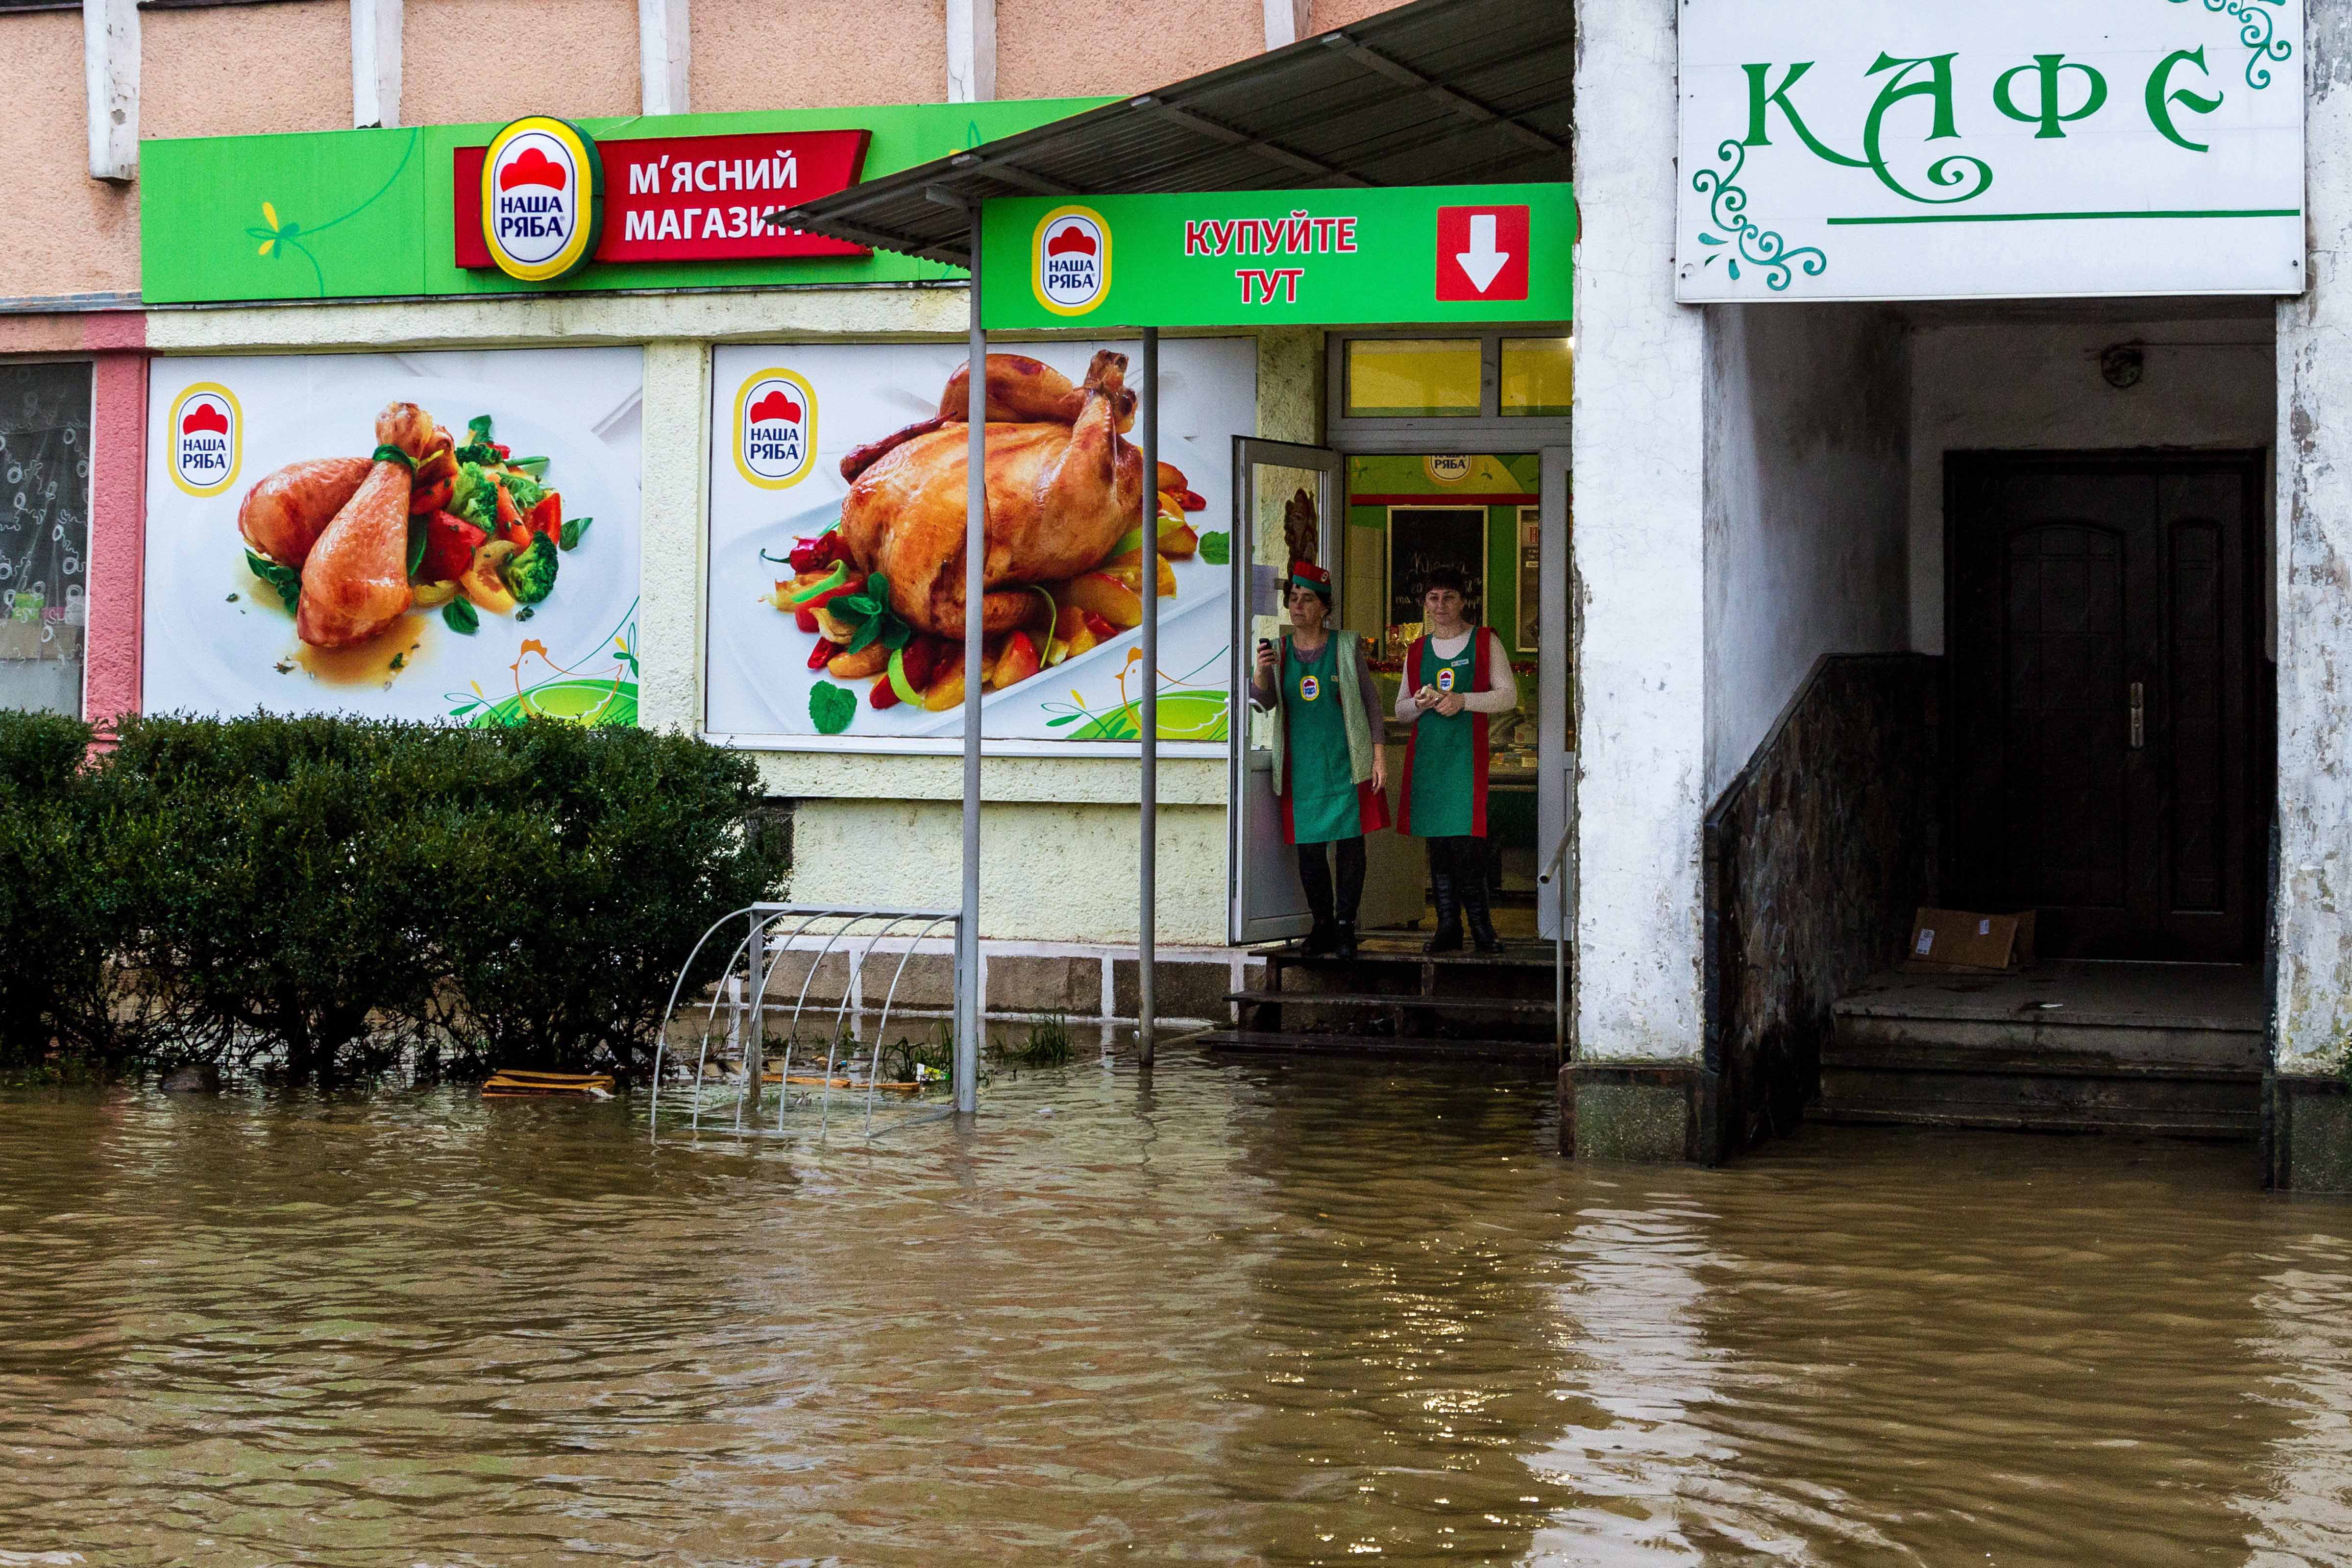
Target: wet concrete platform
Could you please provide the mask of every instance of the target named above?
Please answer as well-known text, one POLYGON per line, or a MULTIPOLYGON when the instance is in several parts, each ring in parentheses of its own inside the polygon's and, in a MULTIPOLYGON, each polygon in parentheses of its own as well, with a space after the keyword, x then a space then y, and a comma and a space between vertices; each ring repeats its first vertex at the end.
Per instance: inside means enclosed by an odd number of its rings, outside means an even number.
POLYGON ((2250 1138, 2258 1132, 2265 1007, 2262 971, 2253 965, 2053 962, 2015 974, 1960 975, 1885 972, 1836 1003, 1834 1034, 1822 1053, 1821 1096, 1813 1112, 1824 1120, 2063 1131, 2128 1130, 2203 1137, 2250 1138))

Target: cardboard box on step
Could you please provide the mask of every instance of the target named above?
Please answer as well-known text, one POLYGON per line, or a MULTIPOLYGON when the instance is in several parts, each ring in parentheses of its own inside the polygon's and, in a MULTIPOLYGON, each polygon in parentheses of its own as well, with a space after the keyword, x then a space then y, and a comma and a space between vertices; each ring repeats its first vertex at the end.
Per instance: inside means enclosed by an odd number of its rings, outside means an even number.
POLYGON ((1921 907, 1916 912, 1903 968, 1913 973, 1993 973, 2014 972, 2033 963, 2035 913, 2031 910, 2014 914, 1991 914, 1921 907))

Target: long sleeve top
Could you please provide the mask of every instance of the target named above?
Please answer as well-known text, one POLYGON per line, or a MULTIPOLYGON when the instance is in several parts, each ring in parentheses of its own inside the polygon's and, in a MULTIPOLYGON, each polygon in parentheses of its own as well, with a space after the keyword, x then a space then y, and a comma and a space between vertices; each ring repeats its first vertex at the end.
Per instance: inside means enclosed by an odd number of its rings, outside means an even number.
MULTIPOLYGON (((1384 728, 1378 691, 1369 664, 1365 641, 1360 637, 1355 641, 1358 688, 1362 702, 1370 738, 1375 746, 1382 743, 1384 728)), ((1270 691, 1261 686, 1254 666, 1249 697, 1252 706, 1262 710, 1276 707, 1278 690, 1270 691)), ((1276 647, 1279 653, 1288 653, 1291 639, 1286 634, 1276 647)), ((1275 680, 1279 681, 1281 678, 1278 672, 1275 680)))
MULTIPOLYGON (((1465 710, 1493 715, 1509 712, 1518 708, 1518 696, 1515 679, 1504 648, 1491 628, 1478 627, 1457 637, 1446 639, 1430 638, 1431 648, 1443 659, 1458 656, 1473 634, 1496 638, 1488 654, 1488 678, 1492 684, 1486 689, 1462 693, 1465 710)), ((1423 712, 1414 700, 1414 671, 1406 670, 1401 682, 1394 715, 1399 722, 1412 724, 1423 712)))

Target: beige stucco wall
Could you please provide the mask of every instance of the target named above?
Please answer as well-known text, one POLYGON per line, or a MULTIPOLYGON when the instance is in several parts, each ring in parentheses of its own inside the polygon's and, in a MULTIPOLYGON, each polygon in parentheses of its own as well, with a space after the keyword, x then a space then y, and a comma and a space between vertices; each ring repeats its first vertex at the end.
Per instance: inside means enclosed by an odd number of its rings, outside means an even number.
POLYGON ((404 8, 402 112, 404 124, 502 121, 531 113, 584 116, 635 115, 642 103, 635 0, 407 0, 404 8), (503 68, 501 62, 521 62, 521 68, 503 68))
POLYGON ((1124 16, 1074 0, 998 0, 998 95, 1005 99, 1123 94, 1143 91, 1263 52, 1264 14, 1261 0, 1163 0, 1148 11, 1124 16))
POLYGON ((8 103, 0 117, 0 166, 8 170, 8 201, 0 215, 0 298, 133 290, 138 287, 136 196, 131 190, 89 178, 81 18, 78 11, 0 15, 0 75, 5 78, 8 103))
POLYGON ((691 50, 690 104, 699 113, 941 100, 946 97, 945 0, 793 0, 788 7, 772 0, 693 0, 690 26, 691 50))
POLYGON ((140 136, 149 138, 251 134, 347 129, 352 125, 349 5, 341 0, 299 0, 296 3, 142 11, 140 136))

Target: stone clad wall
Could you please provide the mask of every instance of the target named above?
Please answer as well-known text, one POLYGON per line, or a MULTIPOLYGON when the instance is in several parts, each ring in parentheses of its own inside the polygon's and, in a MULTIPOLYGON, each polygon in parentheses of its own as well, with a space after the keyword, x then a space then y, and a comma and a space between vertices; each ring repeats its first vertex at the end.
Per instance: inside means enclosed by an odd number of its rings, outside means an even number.
POLYGON ((1934 900, 1939 870, 1943 677, 1940 659, 1902 654, 1824 657, 1769 733, 1706 818, 1706 1062, 1719 1079, 1712 1153, 1720 1158, 1792 1129, 1818 1084, 1819 1055, 1836 997, 1872 973, 1898 960, 1915 908, 1934 900))

